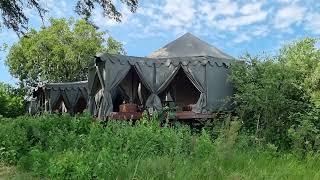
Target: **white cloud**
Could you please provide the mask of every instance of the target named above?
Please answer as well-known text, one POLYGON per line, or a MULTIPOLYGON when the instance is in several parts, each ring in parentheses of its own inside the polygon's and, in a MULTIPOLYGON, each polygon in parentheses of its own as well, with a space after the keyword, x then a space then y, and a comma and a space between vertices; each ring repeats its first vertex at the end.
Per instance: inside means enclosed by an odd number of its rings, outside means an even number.
POLYGON ((320 34, 320 13, 310 13, 312 14, 308 15, 306 19, 307 19, 307 28, 316 34, 320 34))
POLYGON ((288 3, 295 3, 299 1, 300 0, 276 0, 276 2, 281 3, 285 3, 283 4, 288 3))
MULTIPOLYGON (((229 0, 158 0, 151 3, 148 1, 141 1, 136 13, 132 14, 126 6, 121 3, 117 3, 117 7, 122 14, 122 22, 119 23, 102 15, 101 9, 95 9, 93 12, 92 21, 103 30, 112 28, 112 30, 120 28, 124 31, 130 27, 129 38, 160 37, 167 33, 174 35, 189 31, 204 36, 215 36, 209 38, 226 39, 230 36, 234 38, 234 42, 242 42, 266 36, 273 31, 277 31, 272 34, 279 34, 291 32, 295 34, 295 28, 291 25, 301 23, 302 27, 311 31, 316 34, 320 33, 319 22, 320 14, 312 9, 317 9, 316 5, 307 9, 311 3, 301 3, 301 0, 243 0, 239 1, 229 0), (287 31, 280 31, 276 29, 284 29, 287 31)), ((65 0, 60 1, 48 0, 47 1, 41 0, 45 3, 47 8, 49 8, 52 14, 56 14, 56 17, 65 16, 69 14, 76 14, 69 8, 75 5, 65 0)))
POLYGON ((253 24, 265 20, 268 14, 266 11, 259 11, 259 12, 252 14, 240 16, 235 17, 231 17, 217 21, 217 26, 218 26, 222 29, 237 30, 239 27, 253 24))
POLYGON ((230 15, 228 16, 234 15, 237 13, 238 9, 238 5, 236 2, 232 2, 228 0, 220 0, 216 2, 202 1, 201 2, 198 8, 199 12, 203 14, 207 20, 211 21, 215 19, 217 16, 226 15, 230 15))
POLYGON ((93 15, 93 22, 100 27, 107 28, 111 26, 115 26, 120 27, 124 25, 129 25, 140 30, 136 30, 142 35, 134 36, 130 36, 138 38, 160 36, 163 34, 158 32, 170 31, 174 35, 186 32, 194 32, 198 34, 202 34, 203 36, 211 34, 214 32, 219 35, 221 31, 226 32, 235 32, 244 28, 250 28, 250 26, 267 20, 270 10, 263 7, 266 1, 260 1, 250 0, 244 4, 237 1, 225 0, 201 0, 203 1, 195 0, 166 0, 159 2, 150 4, 150 3, 141 4, 138 9, 137 13, 131 15, 131 12, 123 13, 123 18, 121 24, 107 18, 103 17, 99 11, 95 11, 93 15))
POLYGON ((268 36, 269 31, 268 27, 264 25, 260 25, 262 26, 251 27, 249 31, 243 31, 236 34, 236 36, 233 40, 233 42, 238 43, 247 42, 245 41, 250 41, 254 38, 258 39, 266 36, 267 34, 268 36))
POLYGON ((133 15, 130 10, 126 6, 122 5, 121 7, 120 5, 120 11, 122 15, 121 20, 121 22, 117 22, 116 20, 108 18, 109 17, 104 16, 101 9, 97 9, 93 11, 92 18, 93 23, 102 28, 108 28, 112 26, 120 26, 125 25, 129 23, 136 23, 137 26, 141 25, 140 24, 139 20, 133 18, 133 15))
POLYGON ((55 1, 57 0, 41 0, 40 2, 43 6, 44 8, 48 10, 48 13, 45 15, 48 17, 52 17, 59 18, 69 16, 71 16, 73 12, 73 7, 71 11, 70 10, 70 6, 74 5, 71 3, 68 4, 65 0, 55 1))
POLYGON ((108 18, 104 16, 103 15, 101 11, 94 11, 92 15, 92 19, 93 23, 101 28, 107 28, 111 26, 114 26, 118 24, 119 23, 114 20, 111 20, 108 18))
POLYGON ((159 17, 158 20, 159 25, 169 27, 175 27, 188 26, 188 24, 192 24, 193 18, 194 20, 196 9, 195 11, 194 5, 194 1, 192 0, 166 0, 165 6, 162 9, 162 16, 159 17))
POLYGON ((293 4, 294 5, 290 5, 278 10, 278 11, 276 14, 274 22, 275 27, 279 29, 286 28, 290 27, 292 25, 300 22, 303 20, 305 12, 306 12, 306 8, 293 4))
POLYGON ((265 36, 270 32, 269 28, 265 25, 266 26, 259 26, 255 28, 251 31, 251 34, 254 36, 264 37, 265 36))
POLYGON ((259 3, 250 3, 246 4, 243 6, 242 7, 240 10, 241 13, 246 15, 251 14, 258 12, 262 11, 261 10, 262 4, 262 2, 257 2, 259 3))
POLYGON ((241 43, 246 41, 250 41, 251 39, 251 37, 245 33, 242 33, 238 35, 233 41, 236 43, 241 43))
POLYGON ((268 10, 263 9, 263 1, 255 2, 250 1, 245 4, 240 5, 236 2, 224 1, 218 1, 220 2, 210 4, 208 1, 201 3, 202 8, 200 8, 200 12, 203 12, 202 20, 210 25, 221 30, 228 30, 235 31, 244 26, 247 26, 259 22, 266 20, 269 12, 268 10))

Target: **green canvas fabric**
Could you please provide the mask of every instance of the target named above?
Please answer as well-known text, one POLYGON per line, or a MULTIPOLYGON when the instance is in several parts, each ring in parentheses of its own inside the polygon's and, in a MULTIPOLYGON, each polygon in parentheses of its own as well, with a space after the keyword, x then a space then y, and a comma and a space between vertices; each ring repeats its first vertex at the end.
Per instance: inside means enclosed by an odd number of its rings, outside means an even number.
POLYGON ((81 89, 74 89, 74 88, 67 91, 62 92, 63 99, 66 107, 72 115, 74 113, 74 109, 76 105, 76 104, 81 96, 82 96, 82 94, 80 90, 81 89))
MULTIPOLYGON (((111 89, 119 85, 122 80, 126 77, 130 69, 134 68, 138 75, 143 85, 149 90, 151 95, 146 100, 145 106, 154 108, 158 110, 161 109, 161 100, 158 95, 167 88, 170 83, 177 73, 179 68, 183 68, 184 72, 192 83, 200 92, 200 97, 193 107, 192 111, 199 113, 210 111, 216 111, 220 109, 230 109, 230 104, 225 100, 233 94, 232 85, 228 81, 229 66, 233 60, 208 56, 176 57, 164 58, 153 58, 137 57, 105 54, 101 54, 96 57, 96 64, 99 68, 99 71, 104 72, 103 81, 106 87, 104 94, 105 99, 104 100, 105 111, 100 114, 99 117, 107 115, 113 110, 112 98, 110 92, 111 89)), ((91 78, 89 72, 89 81, 96 81, 97 76, 91 78)), ((95 89, 92 89, 88 94, 94 94, 95 89)), ((139 83, 135 83, 135 87, 139 83)))
POLYGON ((197 37, 190 33, 187 33, 175 40, 169 43, 163 47, 150 54, 148 57, 155 58, 179 57, 183 57, 202 56, 210 56, 218 58, 234 59, 233 58, 212 45, 209 44, 203 41, 197 37))
MULTIPOLYGON (((48 103, 48 109, 46 109, 50 112, 53 112, 55 106, 59 103, 62 97, 62 100, 66 106, 68 111, 72 114, 79 99, 79 98, 83 97, 86 101, 88 98, 88 86, 88 81, 79 81, 79 82, 57 83, 53 83, 39 84, 35 89, 34 87, 33 93, 38 100, 36 101, 40 101, 40 96, 44 96, 46 100, 48 103), (44 93, 42 94, 39 93, 44 93)), ((45 109, 44 107, 41 109, 45 109)))
POLYGON ((127 101, 125 102, 137 102, 137 98, 138 92, 137 94, 138 88, 138 86, 140 82, 139 78, 137 74, 133 68, 131 68, 127 75, 125 77, 121 82, 119 85, 122 92, 121 93, 125 96, 127 96, 127 98, 123 98, 127 101))
POLYGON ((96 66, 94 63, 93 65, 89 67, 88 78, 88 92, 87 90, 88 99, 87 97, 88 107, 89 113, 95 116, 97 116, 96 109, 97 104, 96 103, 95 99, 95 95, 99 89, 98 90, 97 84, 101 83, 100 82, 96 76, 97 76, 96 71, 96 66))
POLYGON ((49 112, 52 112, 54 107, 58 102, 59 99, 61 95, 61 91, 52 89, 51 91, 50 89, 49 96, 50 96, 49 99, 49 112))
POLYGON ((229 69, 223 66, 219 66, 215 64, 211 65, 212 64, 208 64, 206 72, 206 76, 208 77, 207 82, 207 90, 208 94, 207 103, 207 109, 210 111, 227 111, 231 109, 232 107, 232 103, 230 99, 230 97, 233 93, 233 87, 231 83, 228 79, 229 69))
POLYGON ((105 115, 109 115, 113 110, 113 104, 111 92, 124 78, 127 74, 131 67, 128 63, 114 63, 111 61, 106 61, 103 72, 103 78, 105 83, 104 86, 104 92, 103 97, 104 95, 103 102, 103 108, 100 114, 99 113, 99 117, 105 117, 105 115))
POLYGON ((142 80, 142 82, 144 82, 151 92, 151 94, 148 98, 146 102, 146 107, 153 108, 157 109, 155 110, 160 110, 162 107, 161 101, 158 95, 160 93, 165 89, 172 80, 174 76, 179 68, 179 66, 177 66, 169 62, 166 64, 153 64, 155 65, 151 66, 148 64, 142 62, 140 63, 138 62, 134 64, 134 65, 138 73, 142 80))
POLYGON ((207 87, 206 74, 206 68, 207 64, 203 65, 199 63, 198 63, 195 65, 191 64, 193 63, 189 63, 187 64, 182 66, 183 69, 189 79, 193 84, 200 92, 201 93, 199 98, 196 104, 192 107, 192 111, 197 112, 195 113, 200 113, 204 112, 207 104, 207 90, 206 85, 207 87))

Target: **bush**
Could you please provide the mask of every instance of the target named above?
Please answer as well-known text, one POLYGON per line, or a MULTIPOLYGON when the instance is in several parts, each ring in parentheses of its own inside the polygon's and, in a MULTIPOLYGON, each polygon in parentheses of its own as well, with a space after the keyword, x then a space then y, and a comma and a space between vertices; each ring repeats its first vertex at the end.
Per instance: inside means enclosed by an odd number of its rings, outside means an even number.
POLYGON ((16 117, 25 113, 25 107, 22 90, 18 89, 15 88, 7 84, 1 83, 0 84, 0 116, 7 117, 16 117))
POLYGON ((288 130, 292 127, 297 127, 304 121, 301 119, 292 118, 298 115, 306 116, 318 106, 319 97, 320 77, 318 72, 320 68, 320 51, 315 48, 316 39, 306 39, 292 43, 282 48, 278 56, 274 57, 251 57, 249 54, 243 57, 244 62, 234 63, 231 68, 231 74, 230 78, 234 85, 235 89, 234 101, 236 106, 236 112, 243 124, 243 131, 254 136, 260 143, 267 144, 273 144, 283 150, 287 150, 291 148, 294 143, 292 138, 289 137, 288 130))
POLYGON ((32 172, 34 176, 41 178, 58 179, 160 179, 210 179, 214 177, 218 179, 237 179, 241 178, 248 179, 265 178, 278 179, 286 177, 307 177, 317 179, 317 172, 319 168, 317 156, 307 156, 312 166, 307 168, 293 157, 275 156, 276 147, 271 145, 266 152, 261 150, 257 151, 249 145, 243 145, 248 143, 243 134, 239 135, 241 122, 228 118, 218 131, 220 132, 215 143, 212 139, 211 133, 204 129, 198 134, 192 134, 189 127, 181 125, 177 127, 164 126, 154 117, 150 120, 143 118, 134 125, 130 122, 112 121, 102 124, 98 122, 92 122, 90 116, 71 117, 67 115, 47 115, 38 117, 21 117, 14 119, 0 120, 0 161, 16 165, 24 171, 32 172), (284 168, 282 174, 277 172, 278 168, 284 168))
POLYGON ((1 156, 1 160, 7 163, 20 166, 23 169, 35 172, 36 175, 45 175, 55 179, 61 177, 74 179, 115 177, 119 175, 119 171, 124 170, 129 162, 136 162, 138 167, 140 159, 151 158, 155 156, 187 156, 191 154, 191 142, 192 136, 188 127, 172 128, 166 127, 160 128, 159 122, 154 121, 148 122, 140 121, 134 126, 129 122, 113 121, 109 121, 104 129, 102 124, 91 122, 90 117, 86 116, 77 117, 49 115, 36 118, 30 117, 20 117, 14 120, 3 120, 0 126, 1 156))
POLYGON ((293 150, 299 155, 303 157, 304 157, 308 154, 312 154, 317 153, 320 151, 320 132, 319 125, 320 117, 320 113, 319 109, 314 111, 310 112, 307 114, 296 114, 296 116, 291 118, 297 119, 297 124, 293 125, 288 131, 290 137, 292 141, 293 150))

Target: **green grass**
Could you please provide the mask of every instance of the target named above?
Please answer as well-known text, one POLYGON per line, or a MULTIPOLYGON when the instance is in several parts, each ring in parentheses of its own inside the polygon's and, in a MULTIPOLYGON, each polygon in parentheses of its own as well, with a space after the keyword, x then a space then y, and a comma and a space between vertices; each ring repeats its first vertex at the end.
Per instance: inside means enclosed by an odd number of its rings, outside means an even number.
POLYGON ((287 156, 273 158, 263 155, 258 155, 247 153, 238 153, 240 152, 232 154, 230 158, 222 159, 218 158, 200 159, 196 161, 191 161, 190 159, 161 157, 155 157, 151 159, 144 159, 141 163, 137 175, 138 179, 181 179, 298 179, 319 179, 320 176, 318 159, 301 162, 295 158, 287 156), (318 162, 318 166, 312 166, 310 165, 318 162))
POLYGON ((127 122, 113 121, 108 122, 107 126, 96 123, 92 123, 89 117, 49 116, 43 116, 38 118, 22 117, 15 119, 0 120, 0 161, 3 162, 0 167, 0 179, 126 179, 262 179, 320 179, 320 154, 308 155, 303 158, 297 156, 289 152, 277 152, 275 148, 255 146, 249 142, 247 137, 237 134, 238 129, 235 122, 229 129, 224 129, 219 137, 213 141, 207 130, 197 134, 192 133, 187 126, 160 127, 155 117, 151 122, 143 118, 138 124, 133 125, 127 122))
MULTIPOLYGON (((320 179, 319 162, 319 158, 314 158, 303 160, 301 161, 294 157, 289 155, 284 155, 280 157, 271 157, 268 155, 249 153, 242 153, 238 152, 231 155, 231 157, 225 158, 211 157, 213 158, 192 160, 189 158, 162 156, 149 157, 134 161, 129 161, 127 167, 122 167, 117 174, 118 179, 181 179, 290 179, 305 180, 320 179)), ((0 166, 0 179, 36 179, 31 176, 31 173, 24 173, 12 167, 4 166, 0 166)))
POLYGON ((0 163, 0 179, 3 180, 30 180, 37 179, 29 173, 24 172, 17 170, 17 168, 13 166, 9 166, 2 163, 0 163))

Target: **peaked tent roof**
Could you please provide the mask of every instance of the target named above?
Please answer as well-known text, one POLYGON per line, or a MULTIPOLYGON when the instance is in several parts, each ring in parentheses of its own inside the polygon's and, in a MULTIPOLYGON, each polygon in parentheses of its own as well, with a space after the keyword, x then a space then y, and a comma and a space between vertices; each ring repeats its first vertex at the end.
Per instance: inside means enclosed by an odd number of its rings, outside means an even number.
POLYGON ((200 56, 210 56, 218 58, 227 59, 232 59, 234 58, 213 46, 203 41, 190 33, 187 33, 182 36, 166 45, 158 50, 152 53, 147 57, 152 58, 162 58, 179 57, 200 56))
POLYGON ((88 81, 75 81, 77 82, 72 82, 56 83, 42 83, 38 84, 38 86, 32 88, 32 91, 37 91, 42 88, 57 90, 63 90, 67 89, 67 90, 83 88, 87 88, 88 81))

